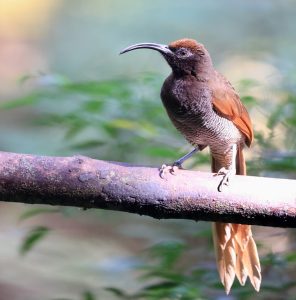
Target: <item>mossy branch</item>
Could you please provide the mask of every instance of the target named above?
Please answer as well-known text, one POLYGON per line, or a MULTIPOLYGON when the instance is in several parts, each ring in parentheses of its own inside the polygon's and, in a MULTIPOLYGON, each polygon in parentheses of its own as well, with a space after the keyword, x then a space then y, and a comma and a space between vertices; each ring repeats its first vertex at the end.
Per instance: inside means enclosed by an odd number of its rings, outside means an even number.
POLYGON ((230 186, 225 188, 223 192, 218 192, 217 187, 221 177, 208 173, 192 171, 178 170, 176 175, 168 175, 165 179, 161 179, 157 168, 137 166, 124 163, 101 161, 82 156, 66 157, 51 157, 0 152, 0 201, 17 202, 36 204, 46 204, 62 206, 73 206, 85 208, 97 208, 129 212, 149 216, 160 219, 165 218, 171 218, 251 224, 279 227, 296 227, 296 180, 241 176, 234 176, 230 186))

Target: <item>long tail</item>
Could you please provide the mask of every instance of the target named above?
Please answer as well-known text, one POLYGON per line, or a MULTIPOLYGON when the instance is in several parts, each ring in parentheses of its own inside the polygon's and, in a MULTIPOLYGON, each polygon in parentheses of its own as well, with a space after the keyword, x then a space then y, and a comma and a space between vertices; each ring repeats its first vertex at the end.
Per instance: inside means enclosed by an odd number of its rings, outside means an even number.
MULTIPOLYGON (((226 223, 213 223, 213 237, 216 254, 217 265, 221 281, 225 288, 226 292, 228 295, 236 275, 241 285, 244 285, 248 276, 252 284, 256 291, 259 291, 261 282, 261 268, 256 245, 252 235, 251 226, 247 225, 226 223)), ((236 159, 236 173, 240 175, 246 175, 246 168, 242 148, 238 147, 236 159)), ((217 172, 222 167, 212 156, 212 172, 217 172)))

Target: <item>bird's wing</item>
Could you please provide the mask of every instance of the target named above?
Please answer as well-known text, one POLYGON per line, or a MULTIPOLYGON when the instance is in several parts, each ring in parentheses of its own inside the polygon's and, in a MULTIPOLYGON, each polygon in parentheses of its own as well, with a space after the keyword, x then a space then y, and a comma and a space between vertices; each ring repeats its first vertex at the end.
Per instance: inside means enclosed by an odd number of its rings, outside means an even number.
POLYGON ((212 98, 213 106, 216 112, 220 115, 232 121, 235 125, 246 137, 246 143, 249 147, 252 142, 254 135, 251 121, 248 113, 246 109, 242 103, 238 95, 234 89, 224 76, 217 72, 217 76, 215 76, 215 81, 210 81, 210 84, 212 92, 212 98))

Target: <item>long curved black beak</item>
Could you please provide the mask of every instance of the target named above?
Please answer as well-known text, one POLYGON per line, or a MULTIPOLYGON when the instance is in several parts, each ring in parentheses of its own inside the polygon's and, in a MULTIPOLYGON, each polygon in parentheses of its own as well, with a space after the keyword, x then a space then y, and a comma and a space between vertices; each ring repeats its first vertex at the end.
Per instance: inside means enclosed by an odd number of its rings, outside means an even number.
POLYGON ((124 49, 119 53, 122 54, 123 54, 130 51, 138 49, 150 49, 155 50, 165 55, 166 54, 171 54, 173 53, 169 48, 167 45, 152 43, 138 43, 140 44, 135 44, 128 47, 124 49))

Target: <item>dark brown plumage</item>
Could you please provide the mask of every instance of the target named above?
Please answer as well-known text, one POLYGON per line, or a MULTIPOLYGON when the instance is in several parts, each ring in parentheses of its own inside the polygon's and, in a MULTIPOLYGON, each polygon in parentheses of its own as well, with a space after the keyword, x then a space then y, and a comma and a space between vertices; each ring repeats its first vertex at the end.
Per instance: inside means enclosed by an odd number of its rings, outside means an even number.
MULTIPOLYGON (((172 72, 164 82, 161 92, 161 99, 171 120, 175 126, 196 149, 173 164, 180 167, 181 163, 195 152, 209 146, 212 159, 212 172, 224 175, 218 188, 221 192, 223 186, 228 183, 230 176, 236 174, 246 175, 245 161, 243 154, 244 145, 250 146, 253 140, 253 131, 250 118, 238 95, 228 81, 214 69, 210 55, 203 45, 191 39, 181 39, 166 45, 147 43, 133 45, 125 49, 122 53, 141 48, 147 48, 159 51, 172 68, 172 72)), ((248 276, 252 284, 258 292, 261 281, 261 270, 256 245, 252 237, 251 227, 247 225, 224 223, 215 223, 213 229, 218 268, 221 280, 228 294, 236 275, 243 286, 248 276)), ((173 173, 174 167, 164 165, 161 170, 161 176, 168 169, 173 173)))

